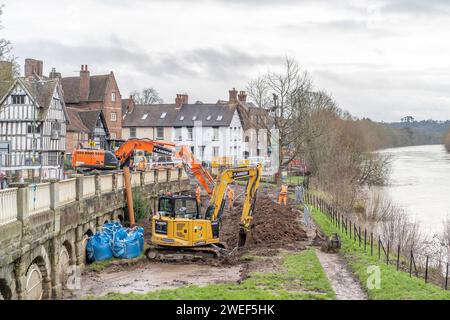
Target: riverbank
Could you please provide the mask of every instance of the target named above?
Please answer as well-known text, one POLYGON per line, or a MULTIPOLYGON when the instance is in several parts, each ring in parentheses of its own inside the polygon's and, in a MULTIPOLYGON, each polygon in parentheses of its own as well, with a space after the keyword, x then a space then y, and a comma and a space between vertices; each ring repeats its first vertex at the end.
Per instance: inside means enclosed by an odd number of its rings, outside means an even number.
POLYGON ((378 259, 376 255, 372 256, 361 247, 344 232, 334 226, 324 213, 315 208, 312 211, 312 217, 317 226, 328 236, 335 232, 341 237, 342 245, 340 252, 341 255, 358 279, 368 295, 369 299, 378 300, 450 300, 450 291, 447 291, 433 284, 425 283, 423 279, 412 277, 407 273, 401 271, 397 271, 395 267, 391 265, 387 265, 378 259), (377 270, 379 270, 379 287, 377 284, 377 270))

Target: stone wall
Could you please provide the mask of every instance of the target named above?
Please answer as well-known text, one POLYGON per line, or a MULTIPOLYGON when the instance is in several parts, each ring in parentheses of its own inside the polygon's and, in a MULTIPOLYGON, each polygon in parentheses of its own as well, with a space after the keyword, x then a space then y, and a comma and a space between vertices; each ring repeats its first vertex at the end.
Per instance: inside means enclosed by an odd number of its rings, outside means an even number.
MULTIPOLYGON (((0 225, 0 299, 56 298, 61 297, 62 289, 65 281, 71 272, 79 272, 85 265, 85 249, 87 238, 94 233, 107 221, 123 219, 126 202, 122 181, 123 172, 112 172, 112 178, 102 179, 99 175, 95 176, 95 194, 83 197, 83 179, 91 179, 84 176, 76 176, 76 190, 73 201, 66 194, 63 201, 59 201, 59 195, 64 193, 59 191, 59 185, 67 183, 55 181, 50 184, 49 194, 39 196, 48 196, 50 200, 50 209, 35 213, 29 204, 34 202, 31 195, 33 189, 28 186, 23 186, 18 189, 17 198, 17 220, 0 225), (111 182, 111 186, 104 185, 111 182)), ((180 170, 143 172, 137 174, 141 176, 135 179, 134 192, 141 192, 149 202, 153 211, 155 210, 158 196, 169 192, 176 193, 190 190, 189 180, 180 170), (154 174, 153 180, 148 178, 147 174, 154 174)))

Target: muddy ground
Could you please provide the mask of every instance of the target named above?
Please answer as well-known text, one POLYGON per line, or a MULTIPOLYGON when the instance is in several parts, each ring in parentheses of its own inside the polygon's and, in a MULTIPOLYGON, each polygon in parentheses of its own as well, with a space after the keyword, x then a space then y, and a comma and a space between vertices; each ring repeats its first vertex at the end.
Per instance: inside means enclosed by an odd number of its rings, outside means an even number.
MULTIPOLYGON (((162 289, 175 288, 191 284, 202 286, 212 283, 223 282, 237 282, 245 278, 252 272, 269 272, 277 271, 280 267, 281 259, 278 255, 280 250, 298 251, 304 249, 311 244, 312 238, 315 233, 311 228, 305 230, 302 224, 303 217, 301 212, 290 205, 285 206, 275 203, 276 191, 268 189, 260 189, 255 208, 250 236, 247 239, 245 247, 234 250, 232 256, 226 258, 192 262, 152 262, 145 259, 141 259, 135 263, 123 265, 116 263, 99 272, 85 270, 81 280, 81 289, 70 293, 66 292, 65 297, 75 299, 89 295, 100 296, 110 292, 126 293, 131 292, 142 293, 162 289), (244 256, 264 256, 264 259, 247 260, 244 256)), ((239 226, 243 200, 243 187, 235 185, 237 198, 233 209, 226 209, 223 216, 220 237, 230 251, 237 247, 239 226)), ((138 223, 145 228, 145 241, 150 243, 151 235, 151 226, 149 220, 138 223)))

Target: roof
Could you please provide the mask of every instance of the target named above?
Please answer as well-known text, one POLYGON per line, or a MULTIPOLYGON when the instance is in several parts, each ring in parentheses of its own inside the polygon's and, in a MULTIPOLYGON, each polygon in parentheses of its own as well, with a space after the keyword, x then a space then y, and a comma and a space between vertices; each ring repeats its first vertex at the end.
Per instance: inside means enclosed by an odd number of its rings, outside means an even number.
POLYGON ((84 125, 79 115, 80 110, 75 108, 67 107, 68 116, 69 116, 70 123, 67 128, 67 131, 76 132, 80 132, 89 133, 89 129, 84 125))
POLYGON ((122 101, 122 115, 124 115, 127 111, 128 108, 134 104, 135 104, 134 100, 131 98, 126 98, 128 99, 124 99, 120 100, 122 101))
POLYGON ((181 108, 174 123, 174 127, 189 126, 194 126, 195 121, 201 121, 203 126, 230 126, 232 119, 236 109, 236 106, 220 104, 184 104, 181 108))
POLYGON ((68 112, 70 121, 70 124, 67 129, 69 131, 81 132, 90 133, 94 132, 99 118, 100 117, 102 121, 106 131, 108 131, 102 111, 98 109, 84 109, 69 107, 67 107, 68 112))
MULTIPOLYGON (((104 101, 107 86, 110 74, 105 75, 98 75, 90 76, 89 92, 88 101, 104 101)), ((61 82, 64 93, 64 98, 66 103, 80 103, 80 77, 78 76, 76 77, 66 77, 61 79, 61 82)))
POLYGON ((240 102, 238 105, 238 109, 244 130, 255 129, 266 129, 270 127, 272 122, 272 119, 268 113, 267 109, 261 108, 257 106, 251 102, 240 102))
POLYGON ((176 108, 176 104, 164 104, 142 105, 137 105, 134 106, 133 112, 126 114, 122 122, 122 127, 172 127, 179 111, 176 108), (167 114, 162 118, 161 117, 163 113, 167 114))

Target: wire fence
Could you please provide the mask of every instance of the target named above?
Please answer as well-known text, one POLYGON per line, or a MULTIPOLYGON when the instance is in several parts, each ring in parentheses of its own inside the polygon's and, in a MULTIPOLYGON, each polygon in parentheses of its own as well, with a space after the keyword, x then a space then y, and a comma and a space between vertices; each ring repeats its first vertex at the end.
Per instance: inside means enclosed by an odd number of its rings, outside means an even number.
POLYGON ((349 237, 349 239, 355 243, 367 254, 371 256, 376 256, 379 260, 396 267, 397 271, 407 272, 411 277, 413 276, 424 279, 425 283, 433 283, 447 290, 449 285, 449 262, 426 254, 421 254, 410 249, 400 244, 393 245, 390 240, 385 240, 378 234, 363 227, 351 219, 348 214, 344 214, 323 199, 309 192, 305 194, 305 202, 324 213, 329 220, 341 233, 349 237))

